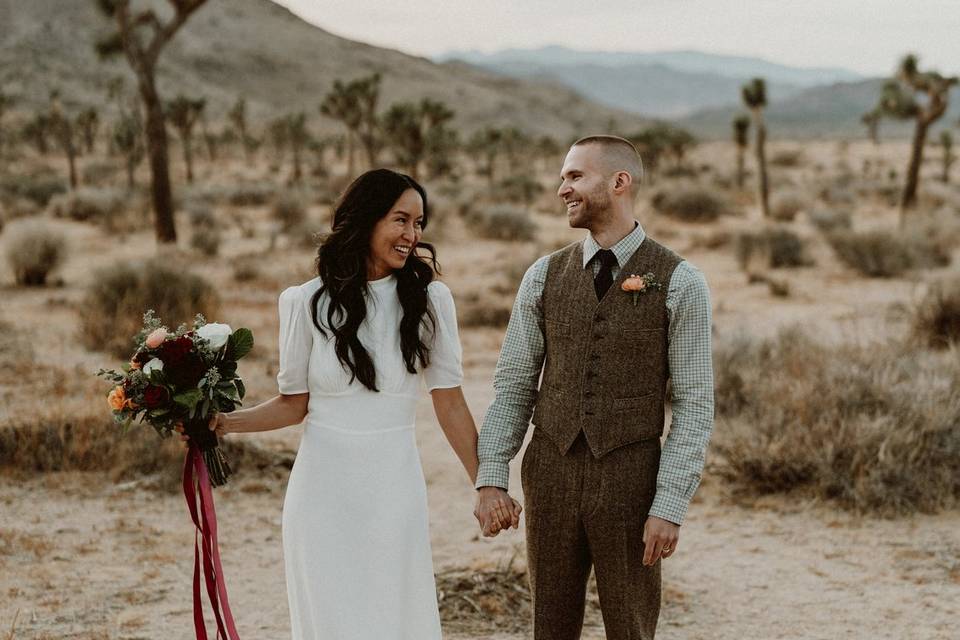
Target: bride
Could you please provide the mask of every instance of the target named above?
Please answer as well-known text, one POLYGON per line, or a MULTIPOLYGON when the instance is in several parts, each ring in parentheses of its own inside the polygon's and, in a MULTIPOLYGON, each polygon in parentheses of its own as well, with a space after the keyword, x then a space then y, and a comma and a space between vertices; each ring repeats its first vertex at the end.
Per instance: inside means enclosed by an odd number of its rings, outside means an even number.
MULTIPOLYGON (((419 240, 430 218, 425 190, 409 176, 379 168, 361 175, 349 186, 335 209, 332 231, 318 248, 317 277, 280 295, 280 366, 278 375, 279 395, 255 407, 213 417, 209 425, 219 435, 265 431, 305 422, 302 438, 285 497, 282 522, 284 560, 293 640, 428 640, 441 638, 429 535, 426 489, 413 429, 421 379, 431 394, 437 420, 473 484, 478 469, 476 426, 462 394, 461 353, 453 298, 448 287, 437 279, 434 247, 419 240)), ((503 500, 490 514, 475 513, 493 531, 518 525, 519 503, 503 500)))

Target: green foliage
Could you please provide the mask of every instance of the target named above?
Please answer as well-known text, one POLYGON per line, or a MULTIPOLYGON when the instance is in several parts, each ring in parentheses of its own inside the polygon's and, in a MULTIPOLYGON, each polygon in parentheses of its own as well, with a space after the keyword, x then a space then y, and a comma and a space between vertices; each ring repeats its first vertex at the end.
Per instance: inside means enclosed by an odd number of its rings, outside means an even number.
POLYGON ((738 147, 744 148, 748 146, 750 119, 748 116, 741 114, 734 118, 732 123, 734 135, 733 136, 733 140, 738 147))
POLYGON ((118 189, 103 187, 98 188, 88 187, 81 188, 55 197, 49 203, 49 211, 56 217, 69 219, 80 222, 91 222, 102 225, 108 229, 115 229, 119 227, 119 220, 123 215, 129 205, 129 196, 118 189))
POLYGON ((480 237, 489 239, 520 242, 525 242, 534 240, 536 236, 537 226, 526 209, 502 205, 469 213, 466 219, 469 228, 480 237))
POLYGON ((635 145, 643 160, 651 171, 655 171, 663 159, 668 158, 672 159, 676 165, 682 164, 687 152, 696 145, 696 139, 688 130, 664 123, 658 123, 628 136, 629 140, 635 145))
POLYGON ((786 227, 772 227, 753 232, 740 233, 736 239, 736 256, 741 268, 746 271, 769 268, 793 268, 812 265, 808 256, 805 243, 796 233, 786 227))
POLYGON ((137 264, 121 261, 97 272, 87 290, 84 300, 79 309, 82 342, 90 349, 106 351, 120 358, 129 357, 132 345, 129 339, 141 329, 143 313, 147 309, 154 309, 158 315, 173 325, 190 322, 198 312, 209 318, 216 316, 219 303, 215 290, 205 279, 188 271, 156 261, 137 264))
POLYGON ((830 234, 828 240, 840 260, 863 275, 869 277, 896 277, 912 269, 945 266, 950 263, 950 253, 934 239, 918 233, 893 233, 885 231, 854 232, 850 231, 830 234))
POLYGON ((0 175, 0 196, 24 198, 42 207, 46 207, 53 197, 67 192, 68 186, 61 177, 47 173, 37 173, 30 175, 22 175, 8 174, 0 175))
POLYGON ((5 233, 5 250, 7 261, 13 272, 15 281, 18 285, 31 286, 44 286, 51 271, 60 265, 65 257, 66 243, 64 236, 40 221, 25 220, 10 224, 5 233))
POLYGON ((302 225, 306 218, 306 210, 302 198, 294 194, 284 191, 279 196, 273 206, 271 212, 272 217, 278 224, 283 232, 287 232, 300 225, 302 225))
POLYGON ((431 157, 433 169, 449 169, 450 164, 449 157, 456 140, 455 133, 446 126, 456 115, 444 103, 425 98, 418 103, 394 103, 382 118, 387 145, 392 148, 398 163, 405 167, 412 176, 418 177, 420 164, 427 156, 431 157))
POLYGON ((545 192, 543 185, 537 180, 524 174, 520 174, 506 178, 498 183, 496 187, 496 194, 498 198, 501 198, 509 202, 521 203, 529 207, 537 197, 545 192))
POLYGON ((744 85, 741 92, 743 101, 746 106, 751 109, 759 109, 765 107, 767 104, 766 87, 764 79, 759 77, 752 79, 749 83, 744 85))

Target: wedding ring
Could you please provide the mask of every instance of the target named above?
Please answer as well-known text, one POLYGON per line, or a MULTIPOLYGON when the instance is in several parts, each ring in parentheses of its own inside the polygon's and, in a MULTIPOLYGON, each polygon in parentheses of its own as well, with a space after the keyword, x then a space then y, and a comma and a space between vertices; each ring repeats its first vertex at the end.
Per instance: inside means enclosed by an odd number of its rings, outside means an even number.
POLYGON ((661 550, 664 552, 671 552, 672 550, 672 548, 666 548, 666 547, 661 550))

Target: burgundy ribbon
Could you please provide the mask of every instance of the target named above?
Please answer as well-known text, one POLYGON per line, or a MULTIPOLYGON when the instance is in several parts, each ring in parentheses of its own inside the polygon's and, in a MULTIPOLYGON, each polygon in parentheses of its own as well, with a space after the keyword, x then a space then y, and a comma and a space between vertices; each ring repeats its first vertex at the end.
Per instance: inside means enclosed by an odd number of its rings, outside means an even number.
POLYGON ((189 511, 196 528, 195 535, 195 553, 193 587, 194 621, 197 640, 208 640, 204 622, 200 580, 201 548, 203 572, 207 592, 217 623, 217 640, 239 640, 228 601, 217 540, 217 525, 213 498, 208 473, 198 448, 191 443, 186 456, 183 474, 183 489, 189 511))

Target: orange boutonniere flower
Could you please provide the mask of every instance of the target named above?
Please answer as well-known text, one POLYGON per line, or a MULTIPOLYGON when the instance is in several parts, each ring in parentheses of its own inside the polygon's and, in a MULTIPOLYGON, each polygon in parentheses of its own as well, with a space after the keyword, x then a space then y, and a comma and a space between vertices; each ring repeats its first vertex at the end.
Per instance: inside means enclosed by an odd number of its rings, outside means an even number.
POLYGON ((641 276, 634 274, 625 279, 621 286, 622 290, 632 294, 634 306, 636 306, 638 296, 646 293, 652 290, 661 290, 662 284, 656 281, 654 274, 649 272, 641 276))

